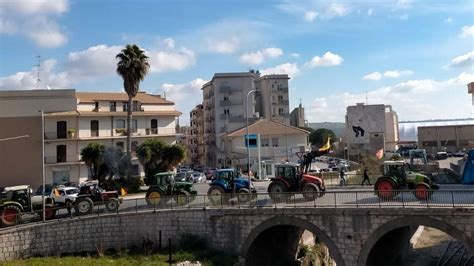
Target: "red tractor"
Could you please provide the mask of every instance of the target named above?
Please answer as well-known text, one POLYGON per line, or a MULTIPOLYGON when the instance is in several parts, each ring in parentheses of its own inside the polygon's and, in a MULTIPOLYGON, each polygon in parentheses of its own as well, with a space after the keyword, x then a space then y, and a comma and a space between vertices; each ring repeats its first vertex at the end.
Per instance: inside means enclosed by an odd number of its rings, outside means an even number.
POLYGON ((304 172, 299 169, 299 164, 291 163, 275 164, 275 178, 272 178, 268 190, 271 200, 278 202, 283 202, 294 193, 302 193, 305 200, 308 201, 312 201, 319 197, 323 196, 326 190, 322 176, 320 174, 316 176, 302 173, 304 172))

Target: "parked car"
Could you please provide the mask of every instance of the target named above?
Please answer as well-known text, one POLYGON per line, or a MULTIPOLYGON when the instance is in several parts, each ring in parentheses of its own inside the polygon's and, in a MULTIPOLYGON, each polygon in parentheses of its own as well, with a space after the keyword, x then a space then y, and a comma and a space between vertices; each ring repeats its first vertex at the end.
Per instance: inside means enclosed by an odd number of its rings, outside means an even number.
POLYGON ((453 153, 453 156, 456 157, 464 157, 465 156, 465 152, 463 151, 457 151, 453 153))
POLYGON ((440 160, 447 159, 448 157, 448 156, 447 152, 437 152, 436 157, 435 155, 435 159, 440 160))
POLYGON ((175 177, 175 181, 180 182, 189 182, 194 183, 193 172, 194 171, 185 171, 187 172, 181 171, 183 172, 178 172, 175 177))
POLYGON ((61 186, 56 188, 52 190, 51 196, 55 201, 56 203, 61 205, 72 206, 75 202, 78 196, 79 192, 79 188, 75 187, 67 187, 61 186))
POLYGON ((193 172, 193 182, 196 183, 201 183, 206 181, 206 177, 203 173, 199 172, 193 172))

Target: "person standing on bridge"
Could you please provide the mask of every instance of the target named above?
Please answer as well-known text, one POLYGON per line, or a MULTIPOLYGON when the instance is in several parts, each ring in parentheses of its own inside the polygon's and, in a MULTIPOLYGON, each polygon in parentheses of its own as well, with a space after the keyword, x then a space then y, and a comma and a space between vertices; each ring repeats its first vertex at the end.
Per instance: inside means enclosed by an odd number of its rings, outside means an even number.
POLYGON ((346 185, 346 181, 345 176, 344 168, 341 167, 340 174, 340 186, 344 186, 346 185))
POLYGON ((369 186, 371 186, 371 184, 369 178, 368 171, 367 167, 364 168, 363 177, 364 177, 362 182, 361 185, 363 186, 365 182, 366 181, 367 181, 369 186))

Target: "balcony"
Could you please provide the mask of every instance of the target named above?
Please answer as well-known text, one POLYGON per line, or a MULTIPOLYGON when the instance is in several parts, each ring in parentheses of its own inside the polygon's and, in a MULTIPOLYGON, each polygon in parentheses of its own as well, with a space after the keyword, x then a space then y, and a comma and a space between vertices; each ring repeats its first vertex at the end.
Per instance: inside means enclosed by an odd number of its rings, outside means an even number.
POLYGON ((221 85, 223 86, 219 86, 219 92, 222 93, 229 93, 233 91, 233 90, 230 86, 226 85, 221 85))
POLYGON ((288 87, 279 87, 275 88, 272 88, 272 92, 279 92, 288 93, 288 87))
POLYGON ((77 156, 46 156, 45 158, 44 156, 45 162, 45 164, 49 164, 66 163, 76 163, 80 162, 80 158, 77 156))
POLYGON ((45 132, 44 135, 44 139, 46 140, 50 140, 67 139, 77 139, 77 135, 75 131, 73 132, 45 132))
POLYGON ((232 104, 233 103, 229 100, 221 100, 219 103, 220 106, 222 107, 231 106, 232 104))
POLYGON ((280 99, 282 100, 279 99, 277 103, 279 105, 288 105, 289 103, 289 101, 288 100, 280 99))

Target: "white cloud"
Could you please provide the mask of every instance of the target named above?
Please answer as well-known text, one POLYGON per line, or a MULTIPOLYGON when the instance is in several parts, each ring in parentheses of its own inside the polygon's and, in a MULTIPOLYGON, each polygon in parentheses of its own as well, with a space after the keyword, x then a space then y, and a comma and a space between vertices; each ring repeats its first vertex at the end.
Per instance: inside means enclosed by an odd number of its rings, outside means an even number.
POLYGON ((413 71, 409 70, 387 70, 389 71, 385 71, 383 74, 379 72, 374 72, 366 75, 361 79, 365 80, 369 80, 376 81, 382 79, 382 77, 389 78, 398 78, 402 76, 411 75, 413 74, 413 71))
POLYGON ((116 55, 125 47, 117 46, 97 45, 82 51, 69 53, 65 65, 65 69, 74 80, 79 80, 84 79, 88 80, 115 75, 116 71, 116 63, 117 65, 116 55))
POLYGON ((373 8, 369 8, 367 11, 367 15, 370 16, 374 15, 373 14, 373 8))
POLYGON ((472 36, 474 36, 474 25, 469 25, 471 26, 464 26, 462 29, 462 33, 461 31, 460 37, 465 38, 472 36))
POLYGON ((368 74, 363 77, 362 79, 365 80, 371 80, 375 81, 380 80, 382 76, 381 73, 377 72, 373 72, 373 73, 368 74))
POLYGON ((291 56, 293 58, 299 58, 300 56, 300 54, 296 53, 292 53, 291 56))
POLYGON ((328 51, 322 57, 316 56, 314 57, 308 62, 305 65, 311 68, 320 67, 326 67, 339 65, 344 61, 342 57, 336 54, 334 54, 328 51))
POLYGON ((55 18, 61 15, 69 10, 69 2, 65 0, 49 1, 43 0, 35 1, 0 1, 0 7, 2 17, 0 24, 0 33, 19 34, 31 39, 40 47, 51 48, 55 48, 64 45, 68 40, 66 35, 59 26, 55 18))
POLYGON ((174 49, 175 47, 175 43, 174 39, 170 38, 167 38, 163 40, 164 45, 165 43, 166 48, 170 49, 174 49))
POLYGON ((179 50, 163 51, 151 51, 148 53, 150 64, 150 68, 151 72, 162 72, 183 70, 184 69, 195 64, 195 53, 191 50, 183 47, 179 50))
POLYGON ((209 49, 210 50, 217 53, 226 54, 230 54, 235 52, 238 48, 239 44, 239 39, 234 36, 227 40, 217 41, 209 41, 208 45, 209 49))
POLYGON ((413 73, 413 71, 409 70, 389 70, 384 72, 383 76, 389 78, 397 78, 401 76, 412 75, 413 73))
POLYGON ((444 23, 449 24, 451 24, 453 20, 452 19, 451 17, 448 17, 444 19, 444 23))
POLYGON ((304 17, 305 21, 310 22, 314 21, 318 15, 318 13, 314 11, 310 11, 312 10, 305 12, 304 17))
POLYGON ((201 86, 208 81, 198 78, 189 82, 181 84, 177 84, 165 83, 161 85, 162 90, 166 93, 166 98, 176 103, 176 109, 184 114, 180 117, 180 125, 189 125, 189 113, 197 104, 202 103, 202 95, 201 86))
MULTIPOLYGON (((456 117, 461 118, 470 116, 471 108, 470 98, 466 96, 465 90, 468 83, 474 81, 474 74, 464 72, 453 78, 439 81, 430 79, 416 80, 411 80, 390 86, 386 86, 367 92, 368 104, 384 104, 391 105, 398 114, 400 120, 413 120, 443 118, 451 118, 456 117)), ((312 122, 321 121, 344 121, 344 117, 346 113, 346 107, 361 102, 365 102, 366 96, 365 92, 356 93, 350 92, 343 92, 320 98, 315 98, 306 109, 308 120, 312 122), (333 103, 336 102, 341 103, 336 105, 327 103, 333 103)))
POLYGON ((448 67, 461 67, 472 66, 474 63, 474 50, 472 51, 467 53, 456 57, 452 59, 450 65, 449 63, 448 67))
POLYGON ((252 65, 257 65, 263 63, 266 59, 271 58, 276 58, 282 55, 283 53, 282 49, 273 47, 269 48, 266 48, 258 51, 247 53, 242 54, 239 58, 239 62, 247 64, 252 65))
POLYGON ((339 17, 344 16, 348 14, 350 10, 348 7, 348 6, 338 3, 333 3, 327 8, 326 13, 326 15, 330 18, 334 17, 339 16, 339 17))
POLYGON ((292 78, 296 77, 298 75, 299 71, 298 65, 295 63, 285 63, 283 64, 277 65, 277 66, 260 70, 260 71, 263 75, 272 74, 288 74, 289 77, 292 78))

